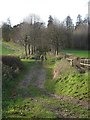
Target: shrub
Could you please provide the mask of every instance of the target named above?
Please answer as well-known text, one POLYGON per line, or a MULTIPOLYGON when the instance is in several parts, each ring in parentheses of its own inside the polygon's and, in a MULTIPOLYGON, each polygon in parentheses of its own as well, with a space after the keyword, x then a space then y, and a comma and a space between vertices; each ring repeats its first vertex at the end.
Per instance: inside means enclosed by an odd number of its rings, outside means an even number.
POLYGON ((3 64, 2 67, 2 81, 3 85, 2 83, 3 87, 9 86, 8 85, 9 81, 13 79, 13 73, 12 69, 8 66, 3 64))
POLYGON ((23 69, 23 64, 20 59, 21 58, 19 58, 15 56, 2 56, 2 63, 10 67, 14 70, 18 69, 17 68, 21 70, 23 69))
POLYGON ((3 97, 1 98, 5 99, 11 96, 12 92, 12 91, 14 88, 17 82, 17 79, 16 79, 18 75, 19 74, 15 73, 14 69, 13 71, 12 68, 8 66, 3 64, 2 67, 2 95, 3 97))

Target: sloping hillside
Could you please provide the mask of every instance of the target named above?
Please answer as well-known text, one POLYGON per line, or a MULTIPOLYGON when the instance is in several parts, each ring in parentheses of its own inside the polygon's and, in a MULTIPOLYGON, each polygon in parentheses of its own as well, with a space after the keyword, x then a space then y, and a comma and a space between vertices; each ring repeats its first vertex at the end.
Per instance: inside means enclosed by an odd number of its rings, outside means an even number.
MULTIPOLYGON (((19 55, 23 53, 24 53, 24 49, 21 45, 11 42, 2 42, 2 55, 19 55)), ((1 43, 0 45, 0 50, 1 48, 1 43)), ((1 53, 0 52, 0 54, 1 54, 1 53)))

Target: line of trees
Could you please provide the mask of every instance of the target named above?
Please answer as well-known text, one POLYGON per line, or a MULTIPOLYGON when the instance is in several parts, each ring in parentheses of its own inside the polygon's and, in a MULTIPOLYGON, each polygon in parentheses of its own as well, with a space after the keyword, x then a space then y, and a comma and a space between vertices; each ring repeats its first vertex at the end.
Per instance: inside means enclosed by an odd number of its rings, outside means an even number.
POLYGON ((75 27, 70 16, 67 16, 65 20, 66 21, 61 22, 57 19, 55 19, 50 15, 49 17, 47 26, 45 26, 45 23, 41 21, 39 17, 35 15, 32 15, 28 17, 21 23, 12 27, 11 28, 10 20, 8 20, 8 22, 3 24, 2 27, 2 34, 3 40, 8 41, 12 40, 15 42, 19 43, 24 46, 25 50, 26 57, 28 55, 34 54, 38 51, 43 53, 44 52, 51 51, 56 54, 58 55, 59 51, 62 49, 83 49, 87 50, 88 48, 88 28, 89 24, 88 17, 86 17, 83 21, 81 15, 79 15, 78 14, 77 19, 75 27))

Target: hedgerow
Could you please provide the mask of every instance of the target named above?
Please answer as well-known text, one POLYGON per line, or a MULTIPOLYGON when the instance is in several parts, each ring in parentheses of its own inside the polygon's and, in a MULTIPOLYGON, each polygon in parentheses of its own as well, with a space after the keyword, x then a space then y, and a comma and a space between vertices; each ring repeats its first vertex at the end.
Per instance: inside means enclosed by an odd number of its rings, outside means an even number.
POLYGON ((9 94, 7 93, 11 93, 11 89, 14 88, 15 84, 17 80, 17 78, 21 70, 22 71, 24 68, 24 66, 22 62, 18 57, 14 56, 2 56, 2 85, 3 99, 6 95, 8 97, 9 94))
POLYGON ((14 70, 18 69, 17 68, 21 70, 22 70, 24 66, 23 65, 23 64, 20 59, 21 58, 19 58, 15 56, 2 56, 2 63, 10 67, 14 70))

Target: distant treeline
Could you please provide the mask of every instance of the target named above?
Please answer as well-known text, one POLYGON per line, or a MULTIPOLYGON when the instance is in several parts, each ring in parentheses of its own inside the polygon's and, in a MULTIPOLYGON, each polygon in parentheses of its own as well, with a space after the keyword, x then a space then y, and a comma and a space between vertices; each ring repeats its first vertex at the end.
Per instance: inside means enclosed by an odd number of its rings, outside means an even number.
POLYGON ((47 26, 46 27, 45 23, 40 20, 39 16, 33 15, 30 16, 26 18, 23 22, 12 27, 11 28, 11 24, 9 18, 6 24, 5 22, 2 26, 2 34, 3 40, 8 42, 9 41, 11 40, 15 42, 24 46, 25 50, 25 54, 28 55, 33 54, 37 51, 45 52, 50 51, 54 52, 56 55, 62 49, 80 49, 87 50, 88 48, 88 27, 90 27, 90 24, 89 19, 87 16, 83 21, 81 16, 80 13, 77 17, 76 25, 74 25, 70 16, 67 16, 65 20, 62 22, 61 22, 57 19, 54 18, 50 15, 49 17, 47 26))

